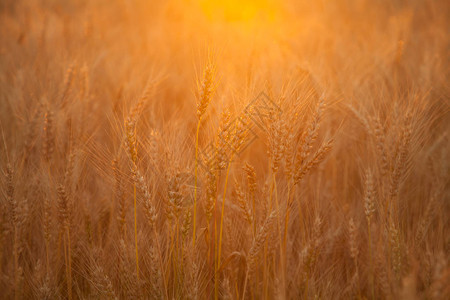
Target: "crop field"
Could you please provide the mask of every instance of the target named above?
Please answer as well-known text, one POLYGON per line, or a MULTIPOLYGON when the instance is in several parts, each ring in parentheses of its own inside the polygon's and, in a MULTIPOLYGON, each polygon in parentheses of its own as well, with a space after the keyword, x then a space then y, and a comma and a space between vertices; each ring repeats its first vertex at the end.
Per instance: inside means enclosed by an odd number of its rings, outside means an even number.
POLYGON ((450 299, 450 1, 441 0, 239 0, 0 0, 0 299, 249 299, 450 299))

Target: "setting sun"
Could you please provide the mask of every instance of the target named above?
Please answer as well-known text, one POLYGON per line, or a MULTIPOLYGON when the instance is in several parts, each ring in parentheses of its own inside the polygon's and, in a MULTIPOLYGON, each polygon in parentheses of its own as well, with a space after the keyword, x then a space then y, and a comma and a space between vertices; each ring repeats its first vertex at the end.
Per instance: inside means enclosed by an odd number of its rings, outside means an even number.
POLYGON ((275 18, 277 9, 276 5, 276 1, 264 0, 214 0, 210 1, 204 0, 200 0, 201 6, 203 11, 208 18, 212 20, 223 20, 229 22, 249 22, 257 20, 272 20, 275 18))

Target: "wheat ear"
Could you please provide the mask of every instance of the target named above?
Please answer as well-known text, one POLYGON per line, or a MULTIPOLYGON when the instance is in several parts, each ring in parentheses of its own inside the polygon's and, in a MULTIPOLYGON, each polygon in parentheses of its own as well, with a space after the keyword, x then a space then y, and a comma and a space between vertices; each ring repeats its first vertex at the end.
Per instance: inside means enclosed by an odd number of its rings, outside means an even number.
POLYGON ((195 158, 194 181, 194 204, 193 211, 194 209, 193 226, 193 244, 195 247, 196 235, 196 222, 197 192, 198 170, 198 156, 199 136, 199 132, 202 119, 211 100, 213 95, 214 89, 215 74, 216 72, 215 66, 210 60, 204 70, 202 84, 198 84, 199 88, 199 98, 197 104, 197 116, 198 120, 197 124, 195 146, 195 158))

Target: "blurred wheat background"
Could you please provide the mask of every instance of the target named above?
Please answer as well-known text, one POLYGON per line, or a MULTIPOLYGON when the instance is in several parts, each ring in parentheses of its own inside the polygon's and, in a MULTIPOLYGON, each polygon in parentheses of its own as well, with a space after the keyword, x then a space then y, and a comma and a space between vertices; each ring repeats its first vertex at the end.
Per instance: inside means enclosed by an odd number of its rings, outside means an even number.
POLYGON ((5 299, 450 299, 449 155, 450 143, 449 87, 450 6, 448 1, 416 0, 371 0, 297 1, 244 0, 208 1, 197 0, 161 1, 129 0, 118 1, 4 0, 0 3, 0 298, 5 299), (266 105, 264 112, 258 106, 263 98, 266 105))

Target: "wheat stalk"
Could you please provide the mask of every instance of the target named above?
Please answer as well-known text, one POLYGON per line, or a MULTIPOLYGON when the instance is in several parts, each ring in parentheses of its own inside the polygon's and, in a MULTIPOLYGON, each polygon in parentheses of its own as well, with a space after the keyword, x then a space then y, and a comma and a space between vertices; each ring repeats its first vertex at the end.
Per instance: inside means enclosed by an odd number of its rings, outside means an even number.
POLYGON ((244 300, 245 298, 247 285, 247 281, 254 271, 256 266, 256 260, 258 255, 262 249, 266 240, 270 233, 272 225, 274 221, 278 214, 277 210, 271 212, 271 213, 266 219, 254 239, 251 247, 248 254, 247 259, 247 267, 242 294, 242 299, 244 300))
POLYGON ((62 227, 63 231, 63 238, 65 259, 67 288, 68 298, 72 300, 72 269, 71 265, 72 260, 71 253, 70 223, 70 215, 69 198, 68 198, 65 186, 63 184, 59 184, 58 189, 58 209, 60 226, 62 227))
POLYGON ((215 82, 216 71, 214 63, 209 60, 203 73, 203 79, 201 84, 202 85, 198 84, 199 91, 199 95, 197 103, 197 116, 198 120, 197 124, 195 146, 195 158, 194 181, 194 204, 193 211, 194 209, 193 226, 193 246, 195 246, 196 237, 197 201, 197 191, 198 169, 198 156, 199 136, 199 132, 202 119, 211 100, 213 95, 215 82))

